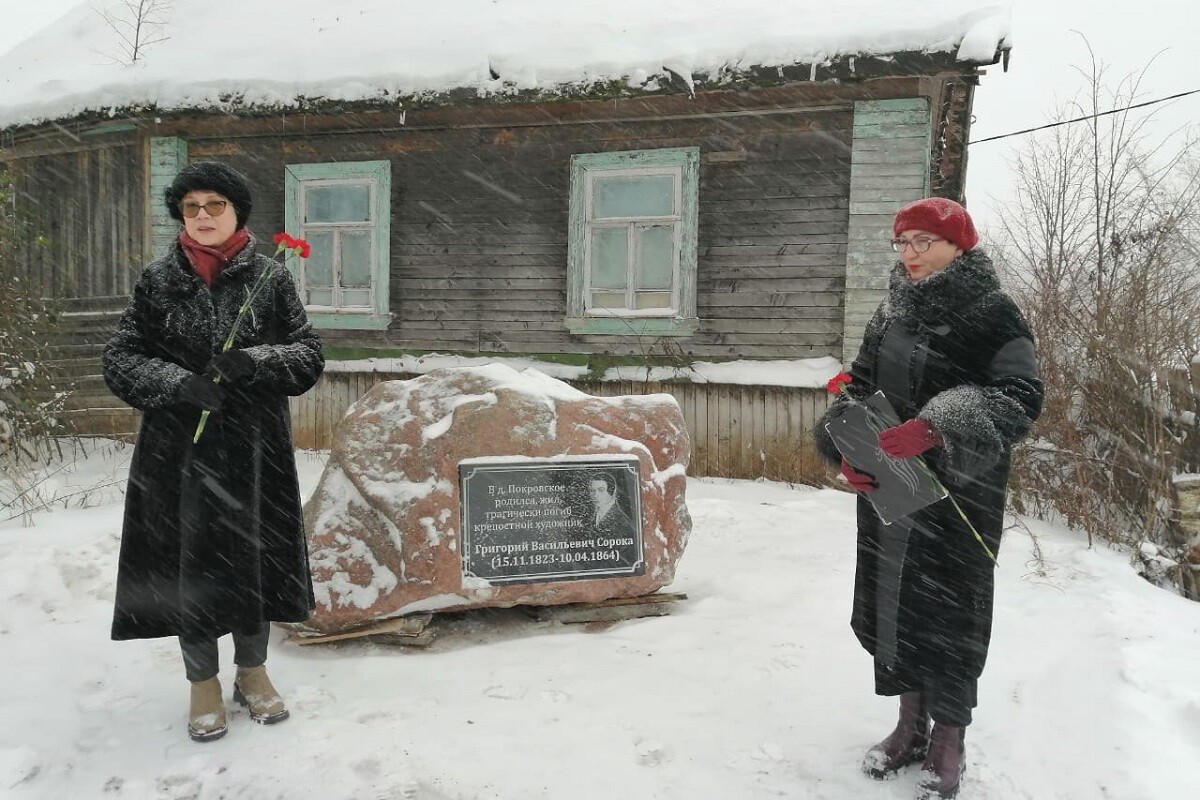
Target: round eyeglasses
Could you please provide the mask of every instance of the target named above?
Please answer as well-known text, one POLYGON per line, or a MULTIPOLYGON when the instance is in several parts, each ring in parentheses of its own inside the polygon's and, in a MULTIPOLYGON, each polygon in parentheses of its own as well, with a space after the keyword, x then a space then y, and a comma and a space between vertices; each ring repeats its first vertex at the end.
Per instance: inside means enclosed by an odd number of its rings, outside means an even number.
POLYGON ((912 247, 914 252, 920 254, 928 251, 933 243, 947 241, 945 239, 925 237, 916 237, 910 240, 902 238, 894 238, 890 240, 891 248, 898 253, 902 253, 906 247, 912 247))

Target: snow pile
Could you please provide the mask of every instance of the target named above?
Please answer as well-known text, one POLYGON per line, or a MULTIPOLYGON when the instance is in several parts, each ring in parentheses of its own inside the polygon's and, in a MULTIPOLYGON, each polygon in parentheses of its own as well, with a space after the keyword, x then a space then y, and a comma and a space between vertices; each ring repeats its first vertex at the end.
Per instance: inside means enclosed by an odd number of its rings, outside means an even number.
POLYGON ((576 0, 568 5, 554 0, 457 0, 421 5, 384 0, 359 0, 349 6, 320 0, 245 0, 219 14, 203 3, 173 3, 143 35, 153 42, 132 65, 113 27, 102 19, 102 11, 120 21, 129 16, 127 0, 94 0, 81 3, 48 28, 0 57, 0 127, 68 116, 85 111, 154 105, 161 109, 237 105, 296 106, 300 99, 385 100, 465 88, 483 95, 529 89, 544 90, 616 80, 652 87, 665 76, 664 66, 687 78, 695 71, 715 75, 727 68, 821 62, 840 55, 885 54, 902 51, 955 52, 966 62, 989 62, 1008 33, 1009 8, 975 0, 948 0, 935 4, 906 0, 853 0, 836 4, 807 0, 711 0, 702 4, 684 0, 576 0))

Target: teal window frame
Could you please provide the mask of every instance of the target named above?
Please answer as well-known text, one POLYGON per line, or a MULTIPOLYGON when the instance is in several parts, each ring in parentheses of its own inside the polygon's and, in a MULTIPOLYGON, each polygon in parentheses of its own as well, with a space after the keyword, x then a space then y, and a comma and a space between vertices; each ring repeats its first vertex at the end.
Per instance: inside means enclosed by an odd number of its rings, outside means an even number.
MULTIPOLYGON (((573 334, 688 336, 697 331, 696 300, 698 203, 700 151, 698 147, 576 154, 571 158, 567 306, 566 327, 573 334), (591 178, 603 174, 671 174, 677 176, 678 221, 677 258, 672 289, 675 302, 672 309, 648 309, 644 312, 625 310, 618 314, 608 310, 588 308, 591 293, 589 244, 591 240, 590 195, 591 178)), ((630 216, 633 225, 639 218, 630 216)))
MULTIPOLYGON (((302 215, 304 186, 316 182, 352 181, 369 183, 371 190, 372 237, 371 250, 373 257, 371 272, 373 301, 368 311, 330 311, 325 307, 306 307, 307 316, 314 327, 332 329, 365 330, 383 330, 388 328, 392 320, 390 309, 390 231, 391 161, 373 161, 306 164, 290 164, 285 166, 285 230, 302 238, 306 228, 302 215)), ((300 288, 302 297, 306 297, 303 270, 303 259, 289 259, 288 264, 300 288)))

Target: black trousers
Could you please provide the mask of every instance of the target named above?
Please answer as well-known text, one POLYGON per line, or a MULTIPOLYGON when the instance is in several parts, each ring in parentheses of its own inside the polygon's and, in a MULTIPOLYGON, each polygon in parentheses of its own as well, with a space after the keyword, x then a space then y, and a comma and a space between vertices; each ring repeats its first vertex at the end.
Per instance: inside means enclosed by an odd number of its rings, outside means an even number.
MULTIPOLYGON (((207 680, 217 675, 219 668, 219 653, 217 638, 194 640, 179 637, 187 679, 196 682, 207 680)), ((233 632, 232 636, 235 650, 234 657, 235 664, 240 667, 257 667, 265 663, 271 625, 267 622, 258 633, 248 634, 233 632)))
POLYGON ((977 704, 977 679, 958 676, 920 674, 888 666, 875 660, 875 674, 876 694, 883 696, 894 696, 909 692, 921 692, 925 697, 926 705, 934 722, 957 727, 966 727, 972 723, 972 710, 977 704))

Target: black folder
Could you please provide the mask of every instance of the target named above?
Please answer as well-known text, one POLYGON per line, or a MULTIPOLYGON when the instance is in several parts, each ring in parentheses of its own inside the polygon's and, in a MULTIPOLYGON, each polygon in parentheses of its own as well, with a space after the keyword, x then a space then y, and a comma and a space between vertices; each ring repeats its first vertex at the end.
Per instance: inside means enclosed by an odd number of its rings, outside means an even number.
POLYGON ((918 456, 898 460, 883 452, 878 443, 880 431, 901 423, 884 394, 878 391, 864 400, 848 403, 842 412, 826 423, 826 429, 841 454, 852 467, 875 477, 879 488, 864 495, 871 503, 883 523, 888 525, 946 497, 948 492, 932 474, 918 456))

